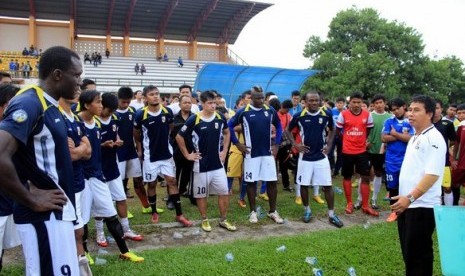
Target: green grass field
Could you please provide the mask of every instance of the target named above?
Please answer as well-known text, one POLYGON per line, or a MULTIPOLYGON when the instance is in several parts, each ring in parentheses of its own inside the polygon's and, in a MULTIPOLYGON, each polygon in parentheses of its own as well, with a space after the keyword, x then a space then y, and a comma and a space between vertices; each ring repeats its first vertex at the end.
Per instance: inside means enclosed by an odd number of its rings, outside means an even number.
MULTIPOLYGON (((104 256, 108 261, 107 265, 91 267, 95 275, 236 275, 312 275, 312 266, 304 262, 306 257, 316 257, 318 261, 316 267, 321 268, 325 275, 348 275, 347 269, 352 266, 356 269, 358 275, 404 275, 404 268, 397 233, 397 224, 382 223, 372 224, 367 230, 361 225, 339 229, 334 228, 317 232, 296 233, 296 235, 284 237, 271 237, 257 240, 254 236, 249 236, 245 239, 211 245, 194 245, 144 251, 139 254, 145 258, 145 263, 136 264, 118 260, 116 255, 104 256), (227 262, 224 257, 230 251, 234 256, 233 262, 227 262), (284 244, 288 249, 284 252, 277 252, 276 248, 284 244)), ((291 221, 299 221, 302 214, 302 207, 294 204, 294 193, 282 191, 282 186, 279 186, 278 207, 281 215, 291 221)), ((160 227, 150 225, 149 220, 150 216, 140 214, 140 205, 137 199, 130 199, 130 209, 136 216, 130 221, 136 231, 146 234, 163 231, 160 227)), ((250 227, 247 217, 249 211, 238 206, 236 202, 238 197, 237 184, 231 200, 229 218, 240 227, 239 231, 246 231, 250 227)), ((6 265, 1 275, 24 275, 24 269, 22 265, 6 265)), ((184 212, 190 218, 198 220, 199 216, 196 207, 191 205, 187 199, 183 199, 184 212)), ((326 216, 326 205, 319 205, 312 200, 311 204, 314 215, 321 218, 326 216)), ((216 197, 209 197, 210 217, 218 217, 216 197)), ((336 199, 336 213, 343 213, 345 203, 343 195, 337 194, 336 199)), ((441 275, 439 258, 435 234, 435 254, 434 275, 441 275)), ((172 222, 174 218, 174 211, 167 211, 159 217, 161 222, 172 222)), ((161 199, 167 189, 159 188, 159 206, 165 207, 161 199)), ((258 225, 271 224, 271 219, 261 219, 258 225)), ((261 200, 256 201, 264 208, 268 210, 268 203, 261 200)), ((379 201, 383 210, 389 210, 387 202, 379 201)), ((340 179, 336 179, 335 184, 340 187, 340 179)), ((383 190, 378 197, 382 198, 385 194, 383 190)), ((95 232, 91 227, 91 235, 95 232)), ((355 195, 357 189, 353 189, 355 195)))

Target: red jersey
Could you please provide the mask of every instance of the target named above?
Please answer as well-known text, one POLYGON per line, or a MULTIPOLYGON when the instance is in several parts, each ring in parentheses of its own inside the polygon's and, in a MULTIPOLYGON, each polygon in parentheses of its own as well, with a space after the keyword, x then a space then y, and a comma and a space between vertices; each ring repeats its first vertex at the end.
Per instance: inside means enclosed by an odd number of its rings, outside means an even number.
POLYGON ((465 170, 465 124, 463 124, 461 123, 458 128, 457 131, 457 146, 459 147, 458 156, 456 157, 458 161, 458 169, 462 169, 465 170))
POLYGON ((366 142, 368 134, 367 129, 373 127, 373 119, 370 112, 363 110, 357 115, 352 113, 349 109, 341 112, 336 123, 336 126, 343 129, 342 152, 346 154, 358 154, 366 152, 366 142))

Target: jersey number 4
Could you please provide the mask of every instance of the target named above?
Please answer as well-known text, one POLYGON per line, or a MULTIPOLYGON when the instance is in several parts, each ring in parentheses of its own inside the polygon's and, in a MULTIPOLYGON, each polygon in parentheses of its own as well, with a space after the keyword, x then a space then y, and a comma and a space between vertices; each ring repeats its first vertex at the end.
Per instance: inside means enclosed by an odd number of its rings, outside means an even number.
POLYGON ((245 180, 252 180, 252 172, 245 172, 245 180))

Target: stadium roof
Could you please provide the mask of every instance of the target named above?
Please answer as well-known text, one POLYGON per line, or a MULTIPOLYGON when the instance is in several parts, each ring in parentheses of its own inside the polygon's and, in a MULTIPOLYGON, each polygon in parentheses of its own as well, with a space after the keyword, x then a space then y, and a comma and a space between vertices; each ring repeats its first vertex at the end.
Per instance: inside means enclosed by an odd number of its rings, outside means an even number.
POLYGON ((145 38, 162 38, 172 40, 193 41, 215 43, 225 43, 234 44, 240 32, 252 17, 272 5, 271 4, 240 0, 103 0, 0 0, 0 16, 18 17, 27 18, 31 15, 38 19, 57 20, 66 20, 75 19, 75 34, 92 35, 100 35, 125 36, 145 38))

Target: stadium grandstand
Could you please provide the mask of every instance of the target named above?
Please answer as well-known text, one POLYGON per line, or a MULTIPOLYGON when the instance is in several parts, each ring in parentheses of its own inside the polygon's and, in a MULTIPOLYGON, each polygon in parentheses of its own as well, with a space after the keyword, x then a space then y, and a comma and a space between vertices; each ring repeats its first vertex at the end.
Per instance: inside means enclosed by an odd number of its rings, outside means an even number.
MULTIPOLYGON (((162 93, 173 93, 182 83, 194 86, 197 82, 205 84, 210 82, 200 82, 199 77, 208 75, 197 73, 207 64, 218 64, 248 67, 247 63, 229 49, 229 44, 234 44, 245 25, 256 15, 273 4, 241 0, 162 0, 158 1, 142 0, 109 1, 97 0, 21 0, 11 1, 1 0, 0 11, 0 32, 3 36, 0 40, 0 70, 10 72, 17 83, 29 83, 35 80, 28 80, 23 70, 23 63, 31 66, 30 78, 37 77, 38 56, 24 56, 22 50, 31 48, 44 50, 51 46, 60 45, 73 49, 81 55, 84 65, 83 78, 90 78, 96 81, 101 91, 115 91, 119 86, 128 85, 137 90, 151 83, 161 88, 162 93), (83 61, 86 54, 99 53, 102 57, 102 62, 95 65, 83 61), (143 63, 146 70, 145 75, 136 74, 134 69, 136 62, 140 67, 143 63), (17 65, 16 71, 10 70, 9 64, 13 60, 17 65), (176 66, 179 57, 183 58, 184 66, 176 66), (110 58, 104 56, 108 49, 110 58), (167 60, 161 60, 166 54, 167 60)), ((223 87, 235 87, 237 90, 221 90, 225 95, 238 94, 238 87, 248 87, 254 78, 247 78, 251 81, 237 85, 227 85, 223 87)), ((286 87, 287 92, 301 87, 293 83, 286 87)), ((261 76, 260 83, 269 83, 261 76)), ((267 74, 272 78, 276 78, 275 74, 267 74)), ((209 88, 220 90, 216 86, 209 88)), ((309 76, 314 73, 303 73, 309 76)))

